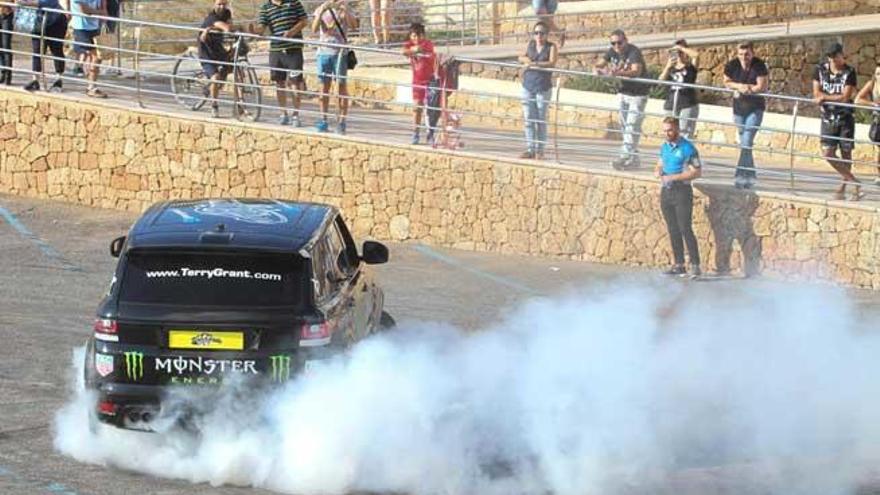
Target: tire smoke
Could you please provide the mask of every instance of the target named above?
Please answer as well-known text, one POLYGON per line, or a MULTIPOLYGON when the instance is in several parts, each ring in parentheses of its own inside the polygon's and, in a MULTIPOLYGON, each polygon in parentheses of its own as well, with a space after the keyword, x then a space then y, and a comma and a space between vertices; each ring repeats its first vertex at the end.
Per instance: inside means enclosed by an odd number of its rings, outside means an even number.
MULTIPOLYGON (((244 400, 242 387, 228 383, 209 414, 200 419, 198 436, 177 430, 148 434, 102 428, 90 434, 88 412, 94 398, 80 388, 55 418, 55 447, 77 460, 197 482, 254 486, 290 493, 342 494, 357 491, 427 494, 555 494, 760 493, 851 494, 872 472, 866 467, 880 459, 880 398, 880 336, 859 321, 844 292, 823 287, 728 291, 721 300, 710 291, 683 291, 669 299, 654 289, 618 286, 550 299, 536 299, 510 311, 504 320, 472 334, 438 323, 411 322, 359 344, 346 357, 329 361, 272 393, 244 400)), ((81 348, 74 353, 75 372, 82 377, 81 348)))

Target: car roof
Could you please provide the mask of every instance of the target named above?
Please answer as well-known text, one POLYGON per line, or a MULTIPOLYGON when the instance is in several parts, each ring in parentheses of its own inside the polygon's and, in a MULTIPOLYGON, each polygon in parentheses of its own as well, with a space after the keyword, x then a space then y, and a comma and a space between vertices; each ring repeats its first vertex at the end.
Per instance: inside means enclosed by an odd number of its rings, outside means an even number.
POLYGON ((335 216, 337 209, 329 205, 314 203, 269 199, 199 199, 160 202, 151 206, 133 226, 127 241, 128 249, 149 248, 245 249, 296 252, 309 247, 311 240, 321 231, 324 224, 335 216))

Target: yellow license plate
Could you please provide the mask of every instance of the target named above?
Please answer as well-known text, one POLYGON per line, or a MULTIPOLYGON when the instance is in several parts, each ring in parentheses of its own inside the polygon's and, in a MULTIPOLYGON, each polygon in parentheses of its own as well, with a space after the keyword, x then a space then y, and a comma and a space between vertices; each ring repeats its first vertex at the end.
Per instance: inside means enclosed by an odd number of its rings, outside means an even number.
POLYGON ((243 350, 244 346, 244 337, 242 332, 234 331, 201 331, 179 330, 169 330, 169 347, 176 349, 191 349, 238 350, 243 350))

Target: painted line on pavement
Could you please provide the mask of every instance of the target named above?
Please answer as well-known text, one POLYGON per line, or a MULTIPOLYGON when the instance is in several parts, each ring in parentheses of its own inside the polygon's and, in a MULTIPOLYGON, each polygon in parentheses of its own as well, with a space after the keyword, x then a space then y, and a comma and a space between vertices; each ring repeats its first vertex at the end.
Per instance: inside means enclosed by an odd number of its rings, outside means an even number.
POLYGON ((78 492, 58 482, 51 482, 43 486, 38 482, 31 481, 12 471, 4 466, 0 465, 0 477, 5 477, 18 484, 44 490, 54 494, 67 495, 80 495, 78 492))
POLYGON ((533 295, 539 295, 539 292, 517 281, 498 275, 467 265, 456 259, 438 252, 426 245, 416 244, 413 249, 424 255, 479 277, 487 279, 499 284, 533 295))
POLYGON ((81 271, 78 267, 64 258, 55 248, 34 234, 8 210, 0 205, 0 215, 23 237, 35 244, 43 253, 47 257, 61 265, 63 269, 71 271, 81 271))

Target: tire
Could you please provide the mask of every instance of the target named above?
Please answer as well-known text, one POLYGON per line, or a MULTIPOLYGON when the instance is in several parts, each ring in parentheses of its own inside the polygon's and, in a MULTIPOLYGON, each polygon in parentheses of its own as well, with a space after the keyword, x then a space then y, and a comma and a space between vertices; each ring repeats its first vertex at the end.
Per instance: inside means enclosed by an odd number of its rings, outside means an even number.
POLYGON ((383 310, 380 317, 379 323, 379 327, 380 331, 388 331, 393 330, 396 326, 396 321, 387 311, 383 310))
POLYGON ((247 112, 245 115, 239 115, 238 118, 245 121, 255 122, 259 120, 262 109, 262 93, 257 76, 256 71, 245 63, 242 67, 236 71, 239 82, 243 83, 240 87, 241 91, 241 99, 240 103, 247 112))
POLYGON ((176 101, 185 108, 196 111, 202 108, 210 96, 209 86, 200 63, 192 53, 187 51, 175 63, 171 80, 171 89, 176 101))

